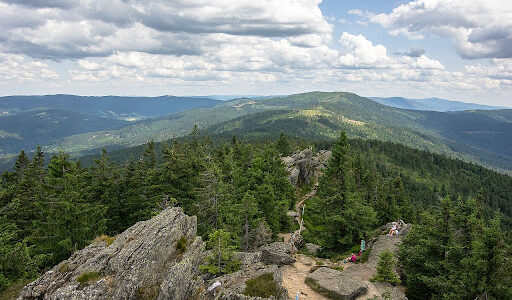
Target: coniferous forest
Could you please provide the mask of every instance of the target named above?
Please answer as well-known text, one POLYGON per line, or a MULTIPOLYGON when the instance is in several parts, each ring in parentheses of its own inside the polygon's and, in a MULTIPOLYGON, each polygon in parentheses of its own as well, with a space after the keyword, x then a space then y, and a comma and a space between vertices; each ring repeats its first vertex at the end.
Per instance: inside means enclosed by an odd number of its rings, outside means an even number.
MULTIPOLYGON (((206 241, 222 241, 222 247, 230 250, 250 251, 277 238, 278 233, 292 231, 296 225, 285 214, 294 207, 299 195, 312 186, 292 187, 281 157, 307 146, 332 149, 332 155, 323 176, 319 177, 318 194, 306 202, 305 239, 323 246, 321 256, 334 258, 357 246, 360 240, 371 237, 381 225, 400 218, 413 225, 399 252, 401 275, 409 299, 440 298, 474 299, 482 295, 496 299, 512 298, 511 236, 510 231, 512 204, 511 178, 476 165, 390 143, 364 140, 348 140, 343 132, 334 143, 297 140, 281 135, 280 139, 272 142, 246 143, 234 137, 228 142, 215 144, 195 128, 188 138, 160 144, 149 142, 138 160, 132 159, 120 164, 114 164, 105 150, 88 168, 64 153, 52 156, 45 166, 45 155, 39 147, 31 158, 24 151, 19 154, 13 170, 2 174, 0 196, 0 290, 6 290, 10 285, 32 279, 98 238, 106 239, 119 233, 139 221, 149 219, 167 206, 181 206, 188 215, 197 215, 198 233, 206 241)), ((203 267, 213 274, 230 273, 238 267, 230 255, 225 255, 222 264, 203 267)))

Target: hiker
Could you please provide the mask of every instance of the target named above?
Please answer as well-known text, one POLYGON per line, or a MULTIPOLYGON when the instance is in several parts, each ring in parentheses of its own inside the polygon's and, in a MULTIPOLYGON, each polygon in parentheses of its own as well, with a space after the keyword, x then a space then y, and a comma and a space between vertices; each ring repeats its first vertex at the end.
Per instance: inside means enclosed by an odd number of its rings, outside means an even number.
POLYGON ((389 237, 393 236, 393 235, 397 229, 397 226, 395 222, 391 223, 393 224, 391 229, 390 230, 388 234, 389 237))
POLYGON ((360 251, 360 252, 364 252, 365 250, 366 245, 365 240, 361 240, 360 251))
POLYGON ((299 291, 297 291, 296 295, 295 300, 299 300, 299 291))
POLYGON ((354 262, 356 261, 357 257, 353 252, 351 255, 351 261, 354 262))

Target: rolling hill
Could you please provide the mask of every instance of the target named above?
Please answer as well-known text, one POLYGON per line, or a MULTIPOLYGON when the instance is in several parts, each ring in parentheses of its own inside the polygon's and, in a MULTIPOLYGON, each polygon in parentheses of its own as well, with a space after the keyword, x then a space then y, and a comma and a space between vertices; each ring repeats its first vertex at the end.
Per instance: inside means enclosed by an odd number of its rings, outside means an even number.
POLYGON ((502 107, 483 105, 436 98, 415 99, 411 99, 400 97, 390 97, 386 98, 380 97, 370 97, 368 98, 381 104, 397 108, 416 110, 445 112, 452 111, 477 110, 487 110, 506 109, 506 107, 502 107))
POLYGON ((113 150, 140 145, 151 139, 161 141, 186 135, 195 124, 215 137, 228 137, 235 135, 247 139, 263 139, 273 137, 282 132, 294 136, 315 139, 330 139, 336 137, 340 130, 344 130, 352 137, 389 141, 403 144, 418 149, 428 150, 479 163, 491 167, 503 170, 512 170, 512 110, 441 112, 437 112, 400 109, 383 105, 369 99, 349 93, 331 93, 314 92, 259 100, 245 99, 224 102, 212 108, 197 108, 164 117, 131 123, 123 128, 82 134, 64 138, 57 143, 44 148, 48 153, 64 149, 77 156, 93 153, 102 148, 113 150))

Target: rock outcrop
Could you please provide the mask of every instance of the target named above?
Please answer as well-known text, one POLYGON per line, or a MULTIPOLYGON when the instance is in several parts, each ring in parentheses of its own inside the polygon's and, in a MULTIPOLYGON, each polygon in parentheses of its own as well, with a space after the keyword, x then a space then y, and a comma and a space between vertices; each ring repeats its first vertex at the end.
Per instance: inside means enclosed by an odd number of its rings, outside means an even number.
POLYGON ((261 260, 264 264, 281 266, 288 265, 293 265, 295 260, 291 255, 297 251, 294 245, 290 243, 280 242, 275 242, 270 244, 260 247, 261 255, 261 260))
POLYGON ((351 300, 367 292, 368 288, 366 283, 344 272, 340 272, 326 267, 321 267, 306 277, 306 283, 313 289, 331 299, 342 300, 351 300))
POLYGON ((181 208, 168 208, 155 217, 147 221, 139 222, 118 236, 112 244, 108 245, 104 242, 94 243, 72 255, 69 259, 62 262, 33 282, 24 287, 18 299, 172 299, 179 300, 192 298, 202 280, 199 276, 198 266, 202 262, 204 245, 200 237, 196 237, 196 218, 185 215, 181 208))
MULTIPOLYGON (((221 284, 219 289, 215 294, 221 297, 218 299, 229 300, 258 300, 264 298, 247 296, 243 294, 246 288, 246 282, 251 279, 253 279, 265 274, 271 273, 273 276, 274 282, 278 288, 278 295, 266 299, 278 299, 287 300, 287 291, 282 286, 282 275, 277 265, 265 265, 260 262, 258 262, 236 272, 216 278, 208 283, 211 284, 216 281, 217 281, 221 284)), ((215 298, 216 297, 207 293, 200 298, 205 299, 215 298)))
POLYGON ((290 174, 289 178, 292 185, 297 186, 301 184, 309 184, 314 176, 317 176, 319 171, 323 170, 326 166, 332 151, 322 150, 315 154, 309 149, 306 149, 300 152, 296 152, 290 156, 281 158, 286 166, 288 171, 290 174))

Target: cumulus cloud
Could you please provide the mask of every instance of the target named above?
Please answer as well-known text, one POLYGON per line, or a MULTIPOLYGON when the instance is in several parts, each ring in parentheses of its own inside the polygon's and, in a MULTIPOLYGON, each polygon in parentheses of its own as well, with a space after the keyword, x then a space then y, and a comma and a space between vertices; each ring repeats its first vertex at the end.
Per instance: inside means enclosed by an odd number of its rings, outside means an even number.
POLYGON ((377 23, 388 29, 392 35, 404 35, 414 39, 422 39, 427 34, 434 34, 450 37, 455 44, 460 55, 464 58, 472 59, 477 58, 512 58, 512 0, 496 0, 492 1, 482 0, 476 0, 472 1, 460 0, 443 1, 439 0, 416 0, 396 7, 390 14, 370 14, 366 17, 372 22, 377 23))
POLYGON ((426 50, 422 48, 418 47, 413 47, 407 52, 397 52, 393 53, 396 55, 400 55, 412 57, 420 57, 426 53, 426 50))
POLYGON ((115 51, 140 51, 165 54, 201 54, 203 45, 213 43, 212 34, 223 34, 237 36, 245 36, 283 38, 294 38, 297 45, 315 46, 330 36, 332 30, 331 26, 324 18, 318 6, 320 0, 263 0, 259 1, 241 0, 206 1, 202 0, 155 0, 151 1, 133 0, 115 0, 111 1, 93 0, 76 2, 55 0, 33 1, 0 0, 0 45, 11 52, 25 54, 32 57, 61 59, 111 55, 115 51), (21 13, 27 18, 19 18, 21 13))
POLYGON ((338 63, 343 66, 360 67, 375 67, 383 64, 388 60, 386 48, 382 45, 374 45, 362 35, 353 35, 346 32, 343 32, 339 41, 341 45, 342 49, 341 55, 338 59, 338 63))

